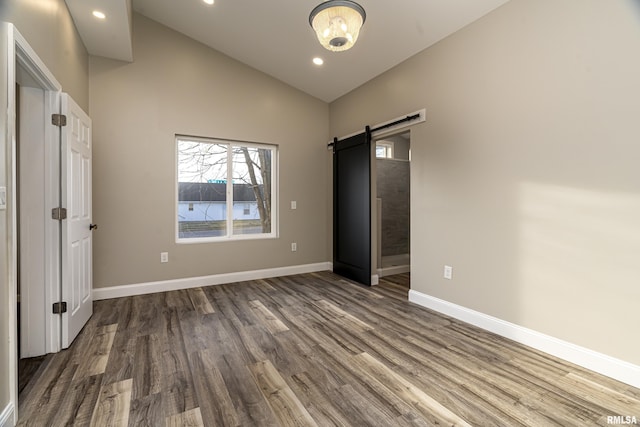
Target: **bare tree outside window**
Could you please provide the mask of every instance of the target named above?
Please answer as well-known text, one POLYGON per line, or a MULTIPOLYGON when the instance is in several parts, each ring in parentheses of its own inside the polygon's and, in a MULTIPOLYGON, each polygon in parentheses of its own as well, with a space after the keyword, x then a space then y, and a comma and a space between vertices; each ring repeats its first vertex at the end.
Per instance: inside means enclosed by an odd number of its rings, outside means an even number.
MULTIPOLYGON (((234 168, 234 181, 238 180, 251 187, 255 198, 260 220, 262 233, 269 234, 271 230, 271 150, 258 148, 238 147, 234 147, 234 164, 236 160, 236 153, 240 155, 237 161, 244 167, 234 168), (236 177, 235 171, 239 171, 239 175, 236 177)), ((234 223, 234 233, 236 228, 234 223)))
POLYGON ((263 144, 229 142, 225 141, 183 137, 177 137, 178 166, 178 239, 230 237, 244 235, 273 236, 274 168, 275 146, 263 144))

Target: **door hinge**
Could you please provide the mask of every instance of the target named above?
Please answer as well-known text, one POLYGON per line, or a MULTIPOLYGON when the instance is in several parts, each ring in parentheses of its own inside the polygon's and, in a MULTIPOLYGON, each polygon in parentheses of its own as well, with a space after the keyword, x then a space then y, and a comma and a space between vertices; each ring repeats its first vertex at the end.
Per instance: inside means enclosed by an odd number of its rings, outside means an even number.
POLYGON ((52 124, 55 126, 62 127, 67 125, 67 119, 66 115, 60 114, 52 114, 52 124))
POLYGON ((57 303, 53 303, 53 313, 56 314, 62 314, 67 312, 67 302, 55 302, 57 303))
POLYGON ((57 208, 53 208, 52 211, 52 219, 57 220, 63 220, 67 218, 67 212, 66 208, 59 207, 57 208))

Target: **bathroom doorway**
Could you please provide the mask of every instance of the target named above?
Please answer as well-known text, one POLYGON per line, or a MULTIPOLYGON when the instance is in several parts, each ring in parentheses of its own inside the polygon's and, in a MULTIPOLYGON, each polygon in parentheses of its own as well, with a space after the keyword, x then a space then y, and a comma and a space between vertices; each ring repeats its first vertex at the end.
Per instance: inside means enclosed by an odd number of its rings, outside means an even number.
POLYGON ((410 272, 410 162, 411 158, 410 143, 410 130, 397 134, 384 137, 375 141, 377 221, 377 262, 378 278, 410 272))

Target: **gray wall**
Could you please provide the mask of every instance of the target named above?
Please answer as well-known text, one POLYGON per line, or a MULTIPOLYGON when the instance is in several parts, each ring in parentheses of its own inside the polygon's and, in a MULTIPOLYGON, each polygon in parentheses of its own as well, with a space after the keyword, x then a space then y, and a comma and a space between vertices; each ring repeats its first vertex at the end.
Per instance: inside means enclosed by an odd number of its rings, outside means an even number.
POLYGON ((414 290, 640 365, 640 341, 637 337, 640 265, 640 154, 638 118, 640 105, 640 6, 636 0, 514 0, 331 104, 330 111, 331 135, 341 135, 426 107, 427 121, 411 128, 411 211, 425 216, 411 215, 412 286, 414 290), (442 279, 443 264, 453 265, 453 281, 442 279))
MULTIPOLYGON (((86 110, 88 106, 88 55, 81 41, 63 0, 24 1, 20 0, 0 0, 0 21, 13 23, 67 92, 86 110)), ((11 227, 6 211, 0 211, 0 250, 0 344, 0 409, 1 413, 10 402, 9 376, 12 368, 9 364, 10 351, 8 343, 9 325, 9 298, 12 291, 7 274, 7 234, 11 227)), ((6 131, 6 114, 2 113, 0 119, 0 186, 7 186, 10 171, 6 156, 9 144, 6 131)), ((0 39, 0 103, 4 112, 8 104, 6 89, 7 55, 6 51, 7 39, 6 27, 2 26, 0 39)), ((8 201, 12 194, 7 194, 8 201)))
POLYGON ((90 61, 90 103, 94 128, 94 221, 101 226, 94 236, 94 288, 323 262, 327 261, 327 169, 320 159, 325 155, 328 136, 328 104, 318 100, 146 18, 136 14, 134 18, 134 63, 125 63, 94 57, 90 61), (175 244, 175 133, 278 144, 280 159, 279 183, 280 238, 276 239, 193 244, 175 244), (160 264, 160 254, 163 250, 169 252, 169 264, 160 264), (298 242, 298 252, 290 252, 290 242, 298 242), (297 200, 297 210, 290 210, 290 200, 297 200))

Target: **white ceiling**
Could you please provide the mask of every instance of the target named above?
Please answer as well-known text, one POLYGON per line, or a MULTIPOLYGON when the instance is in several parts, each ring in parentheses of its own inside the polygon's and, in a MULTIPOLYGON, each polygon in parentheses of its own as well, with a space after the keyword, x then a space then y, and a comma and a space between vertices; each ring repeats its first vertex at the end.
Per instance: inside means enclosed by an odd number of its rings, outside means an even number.
MULTIPOLYGON (((309 13, 321 0, 216 0, 214 6, 208 6, 201 0, 133 0, 133 10, 184 34, 328 103, 334 100, 504 4, 509 0, 358 0, 368 14, 355 47, 345 52, 330 52, 320 46, 308 22, 309 13), (324 58, 324 66, 315 66, 311 60, 316 56, 324 58)), ((128 4, 128 0, 65 0, 90 54, 131 61, 125 49, 131 49, 131 42, 116 46, 114 34, 122 30, 130 18, 118 12, 113 20, 109 15, 103 24, 115 26, 112 32, 104 31, 86 9, 128 4), (114 50, 123 50, 120 54, 109 54, 114 50)))

